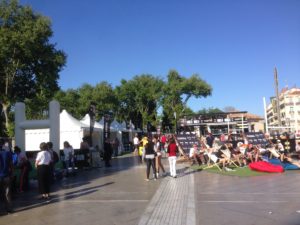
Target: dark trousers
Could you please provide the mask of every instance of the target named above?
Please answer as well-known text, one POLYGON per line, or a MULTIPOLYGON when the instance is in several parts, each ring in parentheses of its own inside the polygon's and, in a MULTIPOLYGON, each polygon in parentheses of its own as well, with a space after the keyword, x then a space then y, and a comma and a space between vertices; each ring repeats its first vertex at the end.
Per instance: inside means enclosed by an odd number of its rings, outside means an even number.
POLYGON ((157 178, 156 175, 155 158, 153 159, 147 159, 146 157, 145 162, 146 160, 147 169, 146 171, 147 179, 149 179, 150 169, 151 166, 154 174, 155 179, 157 178))
POLYGON ((0 178, 0 190, 1 200, 3 200, 6 211, 8 212, 12 210, 11 193, 11 181, 10 177, 2 177, 4 178, 0 178))
POLYGON ((48 165, 38 165, 37 170, 37 178, 38 180, 39 190, 41 194, 49 194, 50 192, 51 179, 50 166, 48 165))
POLYGON ((29 188, 29 170, 28 166, 24 166, 21 168, 20 179, 20 187, 19 191, 27 191, 29 188))
POLYGON ((201 163, 204 164, 206 163, 205 157, 203 153, 199 153, 201 154, 194 154, 193 156, 193 160, 197 161, 200 166, 201 163))

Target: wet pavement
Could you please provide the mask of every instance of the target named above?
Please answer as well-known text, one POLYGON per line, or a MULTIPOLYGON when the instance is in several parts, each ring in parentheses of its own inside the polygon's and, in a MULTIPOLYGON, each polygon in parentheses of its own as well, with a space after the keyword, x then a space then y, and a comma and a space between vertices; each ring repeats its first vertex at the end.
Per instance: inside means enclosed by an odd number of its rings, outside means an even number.
MULTIPOLYGON (((178 178, 165 177, 157 180, 145 181, 145 166, 139 164, 136 158, 130 156, 112 160, 112 168, 96 168, 84 171, 79 171, 76 176, 59 181, 54 185, 50 201, 40 200, 37 191, 36 184, 31 184, 34 186, 30 192, 19 194, 14 198, 14 207, 15 211, 13 214, 0 216, 0 225, 5 224, 15 225, 20 224, 24 225, 57 224, 93 224, 102 225, 111 224, 185 224, 192 225, 196 224, 211 225, 231 224, 246 225, 250 224, 261 225, 296 225, 300 224, 300 171, 288 171, 282 174, 273 174, 255 177, 244 178, 215 174, 204 171, 194 172, 189 170, 185 164, 178 164, 178 178)), ((165 167, 168 169, 166 160, 164 160, 165 167)))

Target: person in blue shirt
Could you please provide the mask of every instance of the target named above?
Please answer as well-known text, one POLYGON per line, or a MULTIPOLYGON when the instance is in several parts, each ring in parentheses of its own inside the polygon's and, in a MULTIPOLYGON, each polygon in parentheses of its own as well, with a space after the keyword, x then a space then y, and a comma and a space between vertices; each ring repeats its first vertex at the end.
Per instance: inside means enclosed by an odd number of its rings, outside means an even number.
POLYGON ((11 192, 11 179, 13 172, 12 152, 1 149, 0 152, 0 194, 2 199, 4 199, 4 203, 5 209, 7 213, 12 213, 12 209, 11 192))

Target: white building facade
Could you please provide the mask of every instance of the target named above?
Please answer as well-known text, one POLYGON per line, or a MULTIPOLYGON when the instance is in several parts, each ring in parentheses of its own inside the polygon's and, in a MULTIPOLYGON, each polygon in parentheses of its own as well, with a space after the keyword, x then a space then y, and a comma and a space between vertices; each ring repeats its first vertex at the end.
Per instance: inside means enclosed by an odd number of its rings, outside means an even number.
MULTIPOLYGON (((281 92, 279 96, 279 103, 281 122, 281 126, 286 127, 289 131, 293 132, 300 133, 300 88, 293 88, 289 89, 285 88, 281 92)), ((276 126, 280 126, 279 122, 277 110, 276 98, 272 97, 274 98, 271 98, 271 102, 267 107, 267 117, 269 126, 273 127, 276 126)))

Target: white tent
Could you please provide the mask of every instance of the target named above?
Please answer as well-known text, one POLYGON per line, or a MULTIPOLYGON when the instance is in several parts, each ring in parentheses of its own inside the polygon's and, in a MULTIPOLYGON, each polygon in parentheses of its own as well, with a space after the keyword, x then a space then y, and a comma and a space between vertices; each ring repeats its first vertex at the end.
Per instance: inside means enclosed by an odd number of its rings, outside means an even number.
MULTIPOLYGON (((74 149, 78 149, 80 148, 80 144, 84 135, 84 132, 88 130, 87 126, 79 121, 73 117, 65 110, 63 110, 60 114, 60 149, 63 149, 63 141, 67 141, 72 145, 74 149)), ((30 130, 26 130, 25 133, 25 146, 26 151, 32 151, 39 150, 39 146, 41 142, 48 142, 49 140, 49 129, 34 129, 30 130)))
MULTIPOLYGON (((93 136, 92 134, 93 146, 99 145, 98 146, 101 150, 103 146, 103 124, 102 126, 99 122, 95 121, 94 125, 93 136)), ((90 122, 90 118, 89 114, 86 114, 84 118, 81 120, 80 121, 85 127, 88 132, 85 132, 85 135, 88 136, 89 136, 90 122)))
POLYGON ((115 120, 113 120, 110 125, 111 130, 113 128, 115 130, 119 131, 120 129, 120 124, 115 120))
POLYGON ((126 123, 124 120, 120 125, 121 130, 123 131, 127 131, 127 128, 126 123))
MULTIPOLYGON (((81 120, 79 121, 84 124, 88 127, 90 126, 90 118, 89 114, 86 114, 84 118, 81 120)), ((95 121, 94 125, 94 129, 103 129, 103 125, 96 121, 95 121)))

